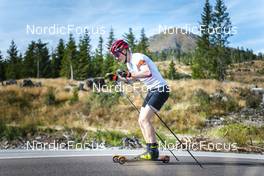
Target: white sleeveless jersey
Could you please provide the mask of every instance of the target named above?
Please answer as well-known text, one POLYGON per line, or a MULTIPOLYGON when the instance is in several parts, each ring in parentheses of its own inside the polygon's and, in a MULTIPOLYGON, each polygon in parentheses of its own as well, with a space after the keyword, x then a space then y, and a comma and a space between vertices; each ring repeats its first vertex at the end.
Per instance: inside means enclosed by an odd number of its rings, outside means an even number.
POLYGON ((140 70, 140 66, 146 64, 147 64, 151 72, 151 76, 146 78, 137 78, 141 81, 146 85, 148 89, 158 88, 159 87, 167 85, 167 82, 164 80, 157 67, 149 57, 143 54, 139 53, 132 53, 131 56, 130 62, 127 62, 127 65, 129 72, 133 73, 134 72, 139 72, 140 70))

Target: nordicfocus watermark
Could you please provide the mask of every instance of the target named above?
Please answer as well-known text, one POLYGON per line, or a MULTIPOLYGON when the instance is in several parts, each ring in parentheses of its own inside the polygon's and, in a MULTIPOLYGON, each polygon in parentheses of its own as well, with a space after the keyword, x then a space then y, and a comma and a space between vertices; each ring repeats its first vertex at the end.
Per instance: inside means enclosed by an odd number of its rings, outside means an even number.
POLYGON ((164 92, 164 91, 168 92, 172 91, 170 90, 170 86, 164 86, 156 88, 150 89, 146 87, 148 86, 143 85, 138 82, 131 84, 120 84, 110 85, 106 84, 102 85, 94 83, 92 83, 92 88, 93 92, 101 92, 105 93, 118 92, 133 92, 137 91, 144 92, 152 91, 159 92, 164 92))
POLYGON ((174 150, 187 151, 185 150, 194 151, 237 151, 238 148, 237 143, 215 143, 206 141, 192 142, 184 142, 180 143, 178 142, 172 143, 168 143, 165 141, 164 145, 163 143, 159 141, 159 148, 162 149, 167 150, 165 149, 174 150))
POLYGON ((39 25, 31 25, 27 24, 26 27, 26 34, 29 35, 64 35, 75 34, 80 35, 86 32, 87 31, 89 35, 102 35, 106 33, 106 29, 105 27, 100 25, 98 26, 84 26, 71 24, 65 25, 54 24, 45 26, 39 25))
POLYGON ((105 149, 105 142, 99 143, 88 142, 84 142, 82 143, 73 141, 61 142, 54 140, 51 142, 42 142, 34 140, 32 141, 27 141, 26 146, 26 150, 82 150, 101 149, 105 149))
MULTIPOLYGON (((52 151, 57 150, 55 151, 62 150, 91 150, 106 149, 105 144, 105 142, 100 143, 86 142, 77 142, 73 141, 61 142, 55 141, 55 140, 51 142, 43 142, 35 140, 31 141, 27 141, 26 146, 26 150, 39 150, 43 151, 48 150, 52 151)), ((179 142, 171 143, 167 143, 167 141, 164 141, 164 145, 163 143, 159 141, 159 149, 164 150, 185 151, 187 150, 192 151, 227 151, 225 152, 233 151, 237 151, 238 147, 237 148, 237 143, 214 143, 206 141, 192 142, 183 142, 180 144, 179 142)))
POLYGON ((201 33, 207 32, 210 34, 220 34, 224 33, 225 34, 234 35, 238 33, 238 29, 236 26, 228 27, 221 27, 223 28, 217 27, 209 26, 208 30, 205 25, 199 25, 185 24, 185 25, 177 27, 164 25, 159 25, 158 28, 158 33, 169 34, 185 34, 183 35, 192 34, 201 35, 201 33))

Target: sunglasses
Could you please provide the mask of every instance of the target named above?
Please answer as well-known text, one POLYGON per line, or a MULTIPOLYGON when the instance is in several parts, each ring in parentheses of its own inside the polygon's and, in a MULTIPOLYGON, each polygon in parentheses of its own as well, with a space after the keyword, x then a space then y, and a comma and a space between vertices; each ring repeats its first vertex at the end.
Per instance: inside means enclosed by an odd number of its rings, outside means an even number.
POLYGON ((118 50, 117 49, 114 53, 113 51, 113 55, 117 58, 119 58, 121 54, 125 55, 122 51, 118 50))

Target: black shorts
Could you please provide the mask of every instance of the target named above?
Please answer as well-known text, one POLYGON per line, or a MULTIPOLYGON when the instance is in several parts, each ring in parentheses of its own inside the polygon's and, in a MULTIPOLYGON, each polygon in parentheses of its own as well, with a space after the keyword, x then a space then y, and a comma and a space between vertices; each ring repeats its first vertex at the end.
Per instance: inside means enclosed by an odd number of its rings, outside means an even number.
POLYGON ((149 105, 151 107, 155 109, 153 110, 159 111, 163 105, 167 100, 169 96, 169 90, 170 90, 168 86, 167 85, 154 89, 148 90, 147 96, 145 98, 142 107, 146 107, 144 106, 149 105))

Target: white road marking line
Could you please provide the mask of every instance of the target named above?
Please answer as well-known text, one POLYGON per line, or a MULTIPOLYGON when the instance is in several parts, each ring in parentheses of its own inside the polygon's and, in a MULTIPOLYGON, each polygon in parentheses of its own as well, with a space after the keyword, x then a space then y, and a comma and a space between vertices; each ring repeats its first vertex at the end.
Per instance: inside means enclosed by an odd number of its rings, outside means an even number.
MULTIPOLYGON (((109 156, 113 156, 116 154, 110 153, 97 153, 99 154, 93 153, 87 154, 80 152, 77 154, 66 154, 68 153, 54 154, 53 156, 52 152, 46 152, 46 154, 44 156, 43 153, 37 152, 28 152, 24 153, 25 154, 24 157, 22 152, 17 153, 21 156, 17 156, 16 153, 11 153, 12 155, 16 155, 14 156, 0 156, 0 159, 10 159, 37 158, 45 158, 64 157, 94 157, 92 156, 99 157, 109 156)), ((218 153, 214 154, 194 153, 195 157, 201 157, 218 158, 222 158, 241 159, 249 159, 260 160, 264 160, 264 156, 262 155, 254 155, 238 154, 218 153)), ((134 156, 138 155, 135 153, 127 153, 119 151, 114 152, 117 154, 120 153, 119 155, 134 156)), ((180 154, 174 153, 178 156, 188 157, 190 155, 186 154, 184 154, 182 153, 180 154)), ((9 152, 4 153, 7 155, 8 153, 9 152)), ((167 153, 166 153, 168 155, 172 155, 167 153)), ((163 151, 162 154, 164 154, 163 151)))

